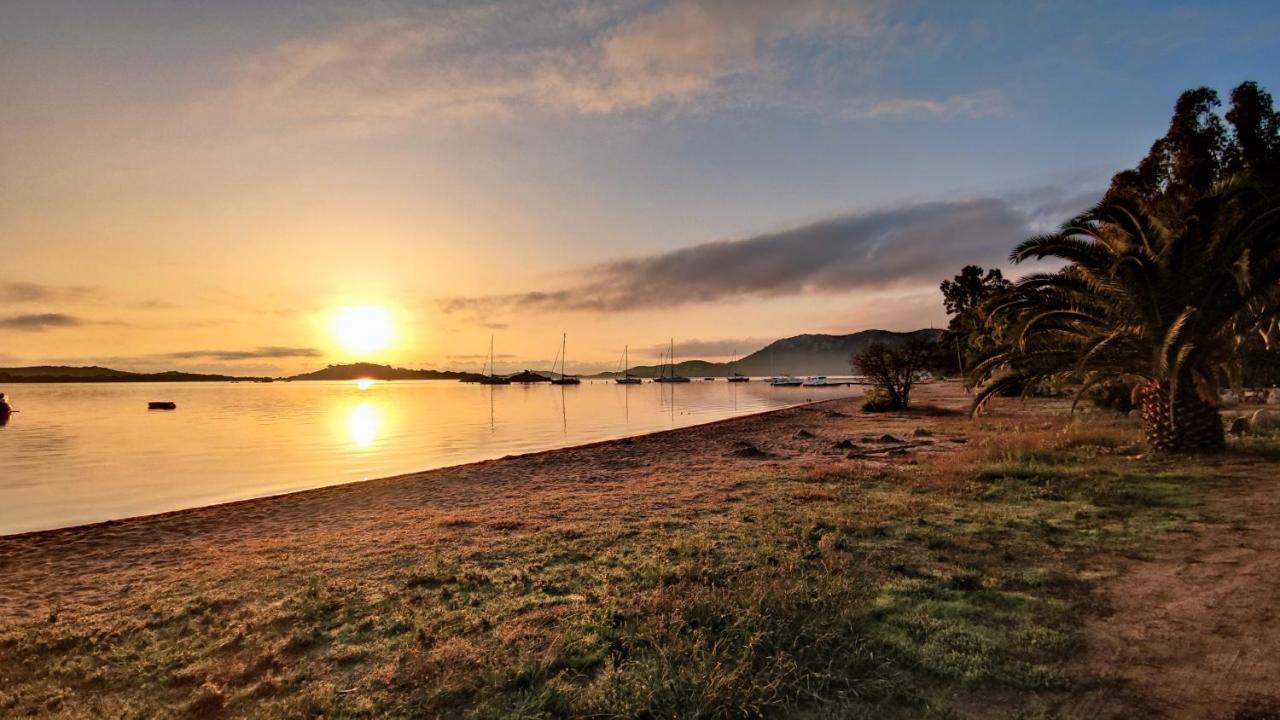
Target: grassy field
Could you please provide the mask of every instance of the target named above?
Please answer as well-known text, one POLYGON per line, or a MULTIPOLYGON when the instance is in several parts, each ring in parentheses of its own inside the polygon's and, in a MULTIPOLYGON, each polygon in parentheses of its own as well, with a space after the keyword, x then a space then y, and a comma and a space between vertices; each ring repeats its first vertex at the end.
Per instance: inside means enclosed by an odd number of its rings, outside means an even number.
MULTIPOLYGON (((90 717, 224 716, 297 717, 468 716, 484 718, 617 717, 1052 717, 1068 706, 1090 705, 1094 717, 1133 717, 1145 700, 1129 688, 1094 678, 1081 663, 1084 618, 1103 611, 1096 588, 1108 575, 1108 558, 1143 554, 1199 516, 1215 475, 1194 463, 1144 458, 1134 426, 1093 413, 1087 427, 1061 416, 1018 415, 973 431, 963 452, 874 463, 834 462, 793 472, 770 467, 741 473, 716 512, 635 517, 620 513, 615 521, 524 532, 510 543, 476 552, 426 545, 385 548, 371 559, 313 552, 303 546, 220 573, 191 568, 183 583, 137 595, 128 612, 64 614, 55 604, 36 621, 0 626, 0 715, 90 717)), ((1277 443, 1253 440, 1244 451, 1261 463, 1277 457, 1277 443)))

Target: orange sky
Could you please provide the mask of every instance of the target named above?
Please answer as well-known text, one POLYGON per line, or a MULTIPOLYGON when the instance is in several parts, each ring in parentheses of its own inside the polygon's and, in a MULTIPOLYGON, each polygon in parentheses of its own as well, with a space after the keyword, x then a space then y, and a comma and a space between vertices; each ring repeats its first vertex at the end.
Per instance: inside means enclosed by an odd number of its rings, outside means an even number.
POLYGON ((1178 41, 1143 49, 1142 60, 1106 57, 1129 45, 1094 34, 1062 35, 1073 4, 1050 2, 1015 10, 856 0, 618 2, 404 2, 381 3, 14 3, 0 8, 0 331, 0 365, 58 364, 282 374, 355 358, 418 367, 478 369, 494 334, 501 370, 548 366, 563 332, 569 333, 569 370, 612 369, 628 342, 634 362, 653 361, 655 348, 675 336, 679 353, 717 359, 799 333, 910 328, 945 324, 936 284, 967 262, 1001 264, 1012 242, 1090 204, 1113 171, 1133 163, 1162 129, 1176 93, 1191 83, 1274 79, 1275 38, 1250 35, 1255 8, 1180 12, 1155 4, 1096 10, 1101 27, 1141 24, 1178 41), (386 307, 396 332, 390 348, 358 358, 335 343, 330 322, 340 307, 386 307), (1095 98, 1107 101, 1106 124, 1088 110, 1095 98), (1098 75, 1123 60, 1127 75, 1098 75))

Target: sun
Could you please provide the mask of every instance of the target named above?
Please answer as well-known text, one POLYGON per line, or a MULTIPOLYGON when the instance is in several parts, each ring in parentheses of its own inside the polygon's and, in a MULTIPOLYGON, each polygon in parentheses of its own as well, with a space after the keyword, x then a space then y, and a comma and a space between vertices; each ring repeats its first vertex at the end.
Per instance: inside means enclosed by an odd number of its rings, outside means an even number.
POLYGON ((339 309, 335 315, 332 324, 332 333, 338 344, 349 353, 360 355, 365 355, 383 350, 390 345, 394 336, 394 330, 390 315, 385 308, 374 306, 354 306, 339 309))

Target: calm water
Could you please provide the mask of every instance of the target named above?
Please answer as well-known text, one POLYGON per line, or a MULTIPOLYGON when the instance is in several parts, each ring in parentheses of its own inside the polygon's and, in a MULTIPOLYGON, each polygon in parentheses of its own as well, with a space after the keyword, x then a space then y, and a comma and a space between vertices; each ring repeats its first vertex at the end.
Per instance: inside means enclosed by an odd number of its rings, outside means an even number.
POLYGON ((809 401, 858 394, 859 388, 770 388, 765 382, 619 385, 611 382, 588 382, 578 386, 481 386, 451 382, 348 383, 15 384, 4 388, 19 412, 0 431, 0 534, 60 527, 287 492, 687 426, 809 401), (148 400, 173 400, 177 411, 147 411, 148 400))

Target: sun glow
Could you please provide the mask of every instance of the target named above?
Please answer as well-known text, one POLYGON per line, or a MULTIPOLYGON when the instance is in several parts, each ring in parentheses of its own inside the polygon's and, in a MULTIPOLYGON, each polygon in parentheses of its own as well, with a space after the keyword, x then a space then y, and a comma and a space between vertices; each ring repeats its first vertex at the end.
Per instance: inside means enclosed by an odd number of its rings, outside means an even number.
POLYGON ((391 343, 394 336, 394 330, 390 315, 385 308, 374 306, 356 306, 342 308, 336 313, 331 327, 334 338, 343 349, 352 354, 365 355, 386 349, 391 343))
POLYGON ((380 421, 377 411, 367 403, 362 403, 348 416, 347 427, 348 433, 352 441, 358 449, 365 450, 371 448, 378 437, 380 421))

